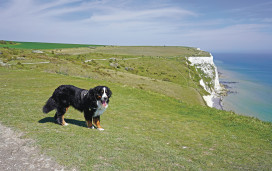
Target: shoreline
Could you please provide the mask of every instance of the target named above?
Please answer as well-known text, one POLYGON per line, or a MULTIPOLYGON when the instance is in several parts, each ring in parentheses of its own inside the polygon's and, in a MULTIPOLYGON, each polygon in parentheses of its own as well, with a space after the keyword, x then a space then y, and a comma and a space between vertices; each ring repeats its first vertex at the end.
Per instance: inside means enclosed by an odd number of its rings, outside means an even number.
POLYGON ((272 107, 270 106, 268 98, 270 98, 269 92, 271 92, 271 88, 257 82, 254 82, 246 77, 238 72, 226 70, 226 69, 219 66, 220 76, 220 84, 227 92, 223 93, 221 102, 215 101, 215 105, 220 105, 217 103, 221 103, 222 110, 228 111, 232 111, 239 115, 249 116, 250 117, 254 117, 264 121, 272 122, 271 118, 272 114, 271 111, 272 107))
POLYGON ((221 106, 221 110, 229 111, 233 111, 238 113, 242 113, 235 110, 237 109, 233 108, 229 108, 225 106, 223 102, 225 98, 229 97, 230 95, 234 95, 239 93, 237 89, 237 86, 239 86, 240 81, 237 80, 237 74, 239 75, 239 73, 233 73, 232 71, 227 70, 219 66, 218 70, 219 80, 220 86, 222 87, 222 91, 219 93, 220 97, 220 101, 217 101, 216 103, 221 106))
POLYGON ((236 80, 233 74, 230 74, 231 71, 229 71, 221 67, 219 66, 221 65, 217 65, 218 69, 218 77, 221 89, 220 93, 219 91, 216 98, 215 96, 214 103, 215 103, 214 107, 221 110, 228 111, 235 111, 235 109, 231 108, 228 109, 225 105, 224 107, 223 101, 225 98, 232 94, 237 94, 238 92, 237 90, 233 90, 235 84, 239 84, 238 80, 236 80))
POLYGON ((224 98, 231 94, 235 94, 239 93, 236 91, 232 91, 232 86, 230 85, 238 83, 240 83, 236 81, 232 81, 221 79, 223 78, 222 75, 224 76, 224 72, 218 72, 218 79, 220 88, 217 88, 217 91, 211 93, 211 95, 203 96, 204 101, 206 102, 209 107, 212 107, 221 110, 229 111, 224 107, 223 100, 224 98))
POLYGON ((218 69, 219 80, 220 84, 226 91, 217 96, 221 96, 221 100, 213 99, 214 107, 219 108, 215 106, 219 105, 223 107, 221 108, 226 111, 232 111, 239 115, 243 115, 257 118, 264 121, 272 122, 272 108, 271 104, 272 92, 272 85, 271 70, 269 69, 272 61, 267 61, 271 56, 260 54, 256 55, 240 54, 220 54, 216 54, 217 58, 215 59, 215 63, 218 69), (256 61, 256 56, 258 58, 256 61))
POLYGON ((229 111, 224 106, 223 102, 224 98, 230 95, 231 94, 235 94, 239 93, 237 91, 233 91, 231 90, 233 86, 230 85, 236 84, 240 83, 237 81, 223 80, 225 72, 223 70, 223 73, 218 71, 218 77, 220 85, 221 88, 219 92, 217 92, 213 95, 212 99, 211 99, 213 103, 212 107, 214 107, 214 108, 226 111, 229 111))
POLYGON ((231 84, 235 84, 239 82, 234 82, 220 81, 220 84, 222 88, 221 94, 220 92, 219 96, 215 97, 213 100, 213 101, 215 105, 212 107, 214 107, 221 110, 227 111, 226 107, 225 109, 223 103, 223 99, 231 94, 235 94, 239 93, 236 91, 232 91, 231 88, 233 88, 229 85, 231 84))

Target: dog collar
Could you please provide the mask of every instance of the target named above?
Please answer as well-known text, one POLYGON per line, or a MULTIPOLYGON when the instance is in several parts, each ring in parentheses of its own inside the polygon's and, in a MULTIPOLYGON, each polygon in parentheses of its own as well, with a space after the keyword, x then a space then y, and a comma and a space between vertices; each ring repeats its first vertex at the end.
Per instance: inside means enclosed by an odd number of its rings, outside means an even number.
POLYGON ((81 93, 81 100, 83 100, 83 99, 88 92, 88 90, 83 90, 81 93))

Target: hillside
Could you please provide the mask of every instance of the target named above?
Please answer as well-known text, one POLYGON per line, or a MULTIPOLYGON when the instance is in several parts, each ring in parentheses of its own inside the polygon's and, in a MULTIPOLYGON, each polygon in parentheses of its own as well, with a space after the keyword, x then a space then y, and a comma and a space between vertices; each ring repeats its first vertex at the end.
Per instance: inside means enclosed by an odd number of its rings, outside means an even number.
POLYGON ((185 56, 206 56, 207 52, 199 51, 194 48, 183 47, 110 47, 105 47, 47 50, 42 53, 33 53, 32 50, 12 49, 2 48, 0 57, 1 65, 0 69, 1 93, 0 117, 3 124, 25 132, 25 137, 34 139, 39 147, 47 154, 54 157, 61 164, 72 167, 76 166, 82 170, 212 170, 268 170, 272 168, 271 162, 272 138, 272 124, 260 121, 256 119, 237 115, 233 113, 206 107, 202 97, 207 93, 199 83, 199 75, 193 66, 188 65, 185 56), (66 116, 66 120, 70 125, 64 128, 53 123, 54 111, 45 116, 41 111, 42 106, 53 91, 59 84, 72 84, 86 89, 99 85, 107 85, 112 89, 113 95, 109 108, 102 117, 102 124, 105 129, 104 132, 86 129, 83 114, 70 108, 66 116), (140 48, 144 50, 139 53, 140 48))
POLYGON ((205 105, 202 95, 206 93, 199 84, 199 75, 193 67, 188 66, 185 56, 202 56, 210 53, 199 51, 194 48, 182 47, 124 47, 100 46, 102 47, 90 48, 58 49, 52 50, 44 50, 44 53, 33 53, 32 50, 24 49, 1 49, 3 64, 12 68, 31 69, 52 73, 89 78, 94 78, 100 80, 105 80, 151 91, 175 98, 189 104, 196 104, 205 105), (137 54, 132 54, 138 50, 142 48, 142 52, 137 54), (112 53, 113 49, 117 49, 114 54, 109 54, 112 53), (162 55, 158 56, 159 53, 165 51, 162 55))

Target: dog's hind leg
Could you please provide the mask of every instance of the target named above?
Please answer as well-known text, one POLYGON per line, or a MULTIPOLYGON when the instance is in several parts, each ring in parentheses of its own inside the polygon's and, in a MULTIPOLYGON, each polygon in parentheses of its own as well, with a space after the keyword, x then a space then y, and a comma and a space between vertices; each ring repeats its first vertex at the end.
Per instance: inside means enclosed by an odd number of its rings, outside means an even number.
POLYGON ((56 111, 54 118, 56 122, 58 117, 57 112, 56 111))
POLYGON ((69 125, 65 122, 64 118, 64 115, 66 112, 68 108, 64 109, 66 108, 62 109, 57 109, 57 111, 54 117, 57 123, 63 126, 69 125))
POLYGON ((64 119, 64 115, 62 115, 61 119, 62 117, 62 126, 67 126, 69 124, 67 123, 66 123, 64 119))

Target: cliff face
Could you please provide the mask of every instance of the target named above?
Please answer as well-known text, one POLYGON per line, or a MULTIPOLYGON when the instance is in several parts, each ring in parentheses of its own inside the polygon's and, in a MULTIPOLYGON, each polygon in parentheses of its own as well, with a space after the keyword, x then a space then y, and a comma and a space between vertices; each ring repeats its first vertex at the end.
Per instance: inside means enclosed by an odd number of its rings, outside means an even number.
POLYGON ((205 91, 209 93, 210 95, 203 96, 204 99, 209 107, 214 107, 220 109, 221 109, 220 102, 221 96, 219 95, 222 91, 224 89, 220 86, 219 81, 218 73, 217 68, 214 63, 213 60, 213 55, 212 57, 211 53, 209 57, 188 57, 187 60, 190 61, 190 65, 195 67, 195 68, 199 74, 200 79, 201 78, 199 83, 205 90, 205 91))

